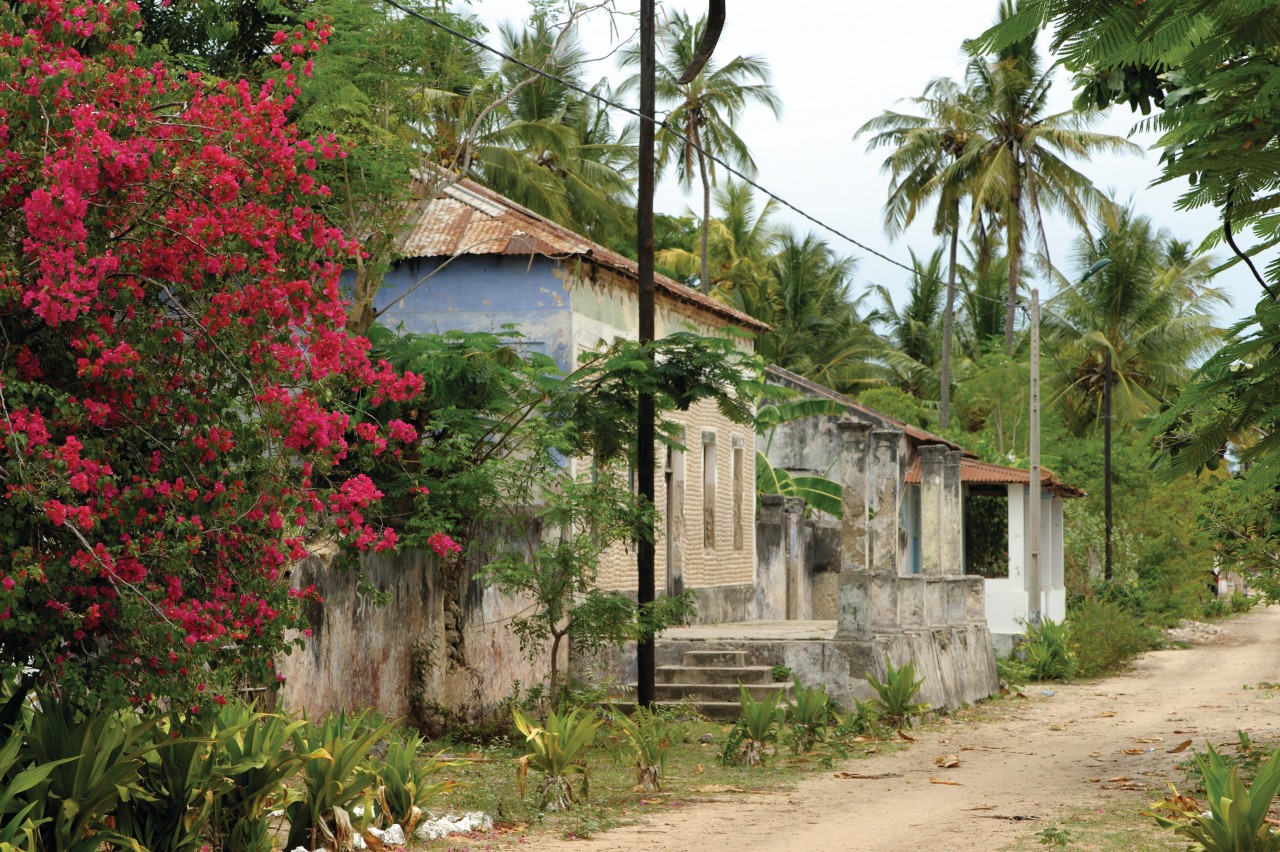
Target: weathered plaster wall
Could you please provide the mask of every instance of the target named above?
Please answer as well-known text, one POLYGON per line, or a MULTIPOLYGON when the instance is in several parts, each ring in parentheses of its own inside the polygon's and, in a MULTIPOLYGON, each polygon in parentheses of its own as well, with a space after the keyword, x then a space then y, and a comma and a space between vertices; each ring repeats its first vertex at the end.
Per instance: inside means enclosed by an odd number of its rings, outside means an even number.
MULTIPOLYGON (((684 431, 683 452, 658 446, 655 499, 659 514, 655 570, 659 588, 671 591, 715 589, 755 583, 754 485, 755 481, 754 430, 725 418, 712 402, 699 402, 685 412, 673 412, 668 417, 684 431), (704 500, 707 480, 714 479, 713 500, 704 500), (668 500, 668 480, 677 488, 674 501, 668 500)), ((585 264, 566 266, 559 270, 571 299, 574 354, 591 351, 616 339, 635 339, 638 335, 638 309, 634 283, 614 272, 585 264)), ((660 337, 679 331, 710 335, 722 332, 726 322, 699 309, 659 295, 655 318, 655 334, 660 337)), ((605 589, 634 590, 636 586, 636 557, 630 548, 618 545, 602 558, 599 582, 605 589)), ((743 620, 759 616, 747 610, 722 620, 743 620)), ((739 337, 737 347, 748 352, 753 344, 739 337)), ((711 620, 701 612, 698 621, 711 620)))
POLYGON ((510 600, 470 579, 470 568, 443 569, 433 555, 416 550, 391 557, 367 556, 361 566, 370 584, 391 597, 386 605, 377 605, 358 592, 355 573, 336 566, 331 555, 316 555, 294 566, 291 582, 296 589, 314 585, 324 603, 307 603, 303 610, 313 631, 304 648, 284 657, 279 671, 287 678, 281 700, 286 709, 316 716, 339 710, 372 707, 392 718, 409 717, 415 676, 418 680, 422 698, 468 715, 478 715, 512 693, 516 680, 526 685, 545 680, 550 666, 545 656, 534 665, 527 661, 505 624, 508 618, 526 607, 522 600, 510 600), (412 660, 416 643, 425 651, 425 670, 415 672, 412 660))
POLYGON ((561 279, 555 274, 555 263, 547 258, 492 255, 479 256, 462 255, 418 286, 414 286, 438 267, 438 259, 406 259, 389 272, 377 296, 376 309, 388 309, 382 321, 415 333, 441 333, 451 330, 500 333, 505 324, 519 327, 525 346, 554 358, 561 369, 570 369, 574 356, 568 294, 561 279))

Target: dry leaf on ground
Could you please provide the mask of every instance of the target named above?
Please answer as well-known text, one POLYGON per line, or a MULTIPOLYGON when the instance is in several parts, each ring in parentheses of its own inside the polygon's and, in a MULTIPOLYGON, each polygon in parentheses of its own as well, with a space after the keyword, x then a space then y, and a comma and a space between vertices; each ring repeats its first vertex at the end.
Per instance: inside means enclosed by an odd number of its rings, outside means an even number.
POLYGON ((1166 753, 1175 754, 1181 753, 1191 746, 1193 741, 1189 739, 1180 743, 1167 751, 1166 753))
POLYGON ((963 786, 959 782, 937 778, 930 778, 930 783, 939 785, 956 786, 963 786))
POLYGON ((935 757, 935 764, 943 768, 954 768, 960 766, 960 761, 957 755, 953 754, 940 755, 935 757))

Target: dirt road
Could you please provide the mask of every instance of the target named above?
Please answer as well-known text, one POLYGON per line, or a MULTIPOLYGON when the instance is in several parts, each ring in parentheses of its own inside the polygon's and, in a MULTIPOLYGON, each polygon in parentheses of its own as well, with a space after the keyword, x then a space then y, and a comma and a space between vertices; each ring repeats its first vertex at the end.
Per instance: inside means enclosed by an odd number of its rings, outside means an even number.
MULTIPOLYGON (((948 721, 920 735, 912 747, 889 755, 874 755, 804 779, 790 792, 736 796, 686 806, 585 840, 527 837, 520 848, 561 852, 629 852, 633 850, 676 852, 825 852, 829 850, 994 850, 1011 847, 1037 848, 1034 832, 1063 823, 1069 815, 1133 813, 1161 794, 1164 778, 1182 779, 1171 767, 1188 755, 1168 752, 1189 738, 1196 747, 1235 741, 1237 729, 1248 729, 1256 739, 1280 738, 1280 691, 1257 684, 1280 682, 1280 607, 1272 607, 1224 624, 1229 635, 1224 643, 1147 654, 1125 675, 1077 685, 1026 688, 1027 700, 1000 701, 988 711, 979 708, 972 720, 948 721), (935 765, 936 756, 956 754, 961 764, 948 770, 935 765), (836 778, 839 770, 876 779, 836 778), (1008 818, 1035 816, 1038 820, 1016 821, 1008 818)), ((1186 848, 1152 834, 1148 841, 1113 848, 1186 848)))

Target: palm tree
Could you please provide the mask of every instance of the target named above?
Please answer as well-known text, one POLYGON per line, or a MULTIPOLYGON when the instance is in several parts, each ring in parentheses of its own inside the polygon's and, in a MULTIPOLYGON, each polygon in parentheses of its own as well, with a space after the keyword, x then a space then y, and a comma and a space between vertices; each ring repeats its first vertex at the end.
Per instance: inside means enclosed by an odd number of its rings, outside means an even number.
POLYGON ((777 233, 777 249, 766 265, 764 275, 749 280, 724 295, 727 303, 774 326, 758 342, 757 351, 766 360, 842 392, 853 392, 867 385, 884 383, 876 359, 884 346, 859 311, 861 300, 850 299, 851 279, 857 263, 853 259, 836 255, 827 243, 812 234, 801 236, 787 229, 777 233))
MULTIPOLYGON (((671 108, 655 137, 660 168, 674 168, 678 183, 688 190, 697 174, 703 189, 700 286, 709 293, 708 246, 712 186, 716 183, 713 157, 723 160, 748 176, 755 173, 755 164, 746 145, 733 127, 747 105, 753 103, 769 108, 777 117, 782 106, 771 86, 769 64, 759 56, 735 57, 720 68, 711 60, 688 84, 677 81, 691 62, 707 25, 704 17, 692 22, 684 11, 676 11, 661 36, 661 55, 655 71, 655 93, 659 104, 671 108)), ((639 67, 639 46, 633 45, 622 53, 623 67, 639 67)), ((627 79, 618 90, 623 93, 639 87, 639 75, 627 79)))
MULTIPOLYGON (((1122 138, 1086 130, 1095 115, 1077 112, 1046 113, 1053 68, 1043 68, 1032 35, 1008 46, 994 56, 974 56, 967 69, 967 84, 971 99, 980 107, 981 123, 975 132, 984 142, 969 146, 951 168, 971 177, 975 216, 985 212, 994 213, 1005 227, 1005 248, 1009 259, 1007 300, 1005 311, 1005 353, 1013 350, 1015 309, 1023 273, 1027 232, 1036 231, 1045 263, 1049 261, 1042 216, 1046 210, 1065 213, 1086 229, 1090 213, 1101 213, 1111 202, 1063 158, 1086 157, 1093 152, 1141 150, 1122 138)), ((1004 21, 1015 13, 1015 0, 1001 0, 997 21, 1004 21)))
POLYGON ((920 115, 887 111, 863 125, 854 137, 873 134, 867 142, 868 150, 884 147, 892 148, 882 167, 891 174, 889 196, 885 206, 885 229, 892 236, 897 236, 913 222, 920 206, 930 198, 939 198, 933 226, 935 234, 949 236, 950 250, 939 362, 940 423, 943 430, 950 425, 951 352, 954 330, 955 299, 961 201, 969 191, 970 175, 954 167, 969 146, 979 144, 975 131, 980 125, 980 117, 971 98, 950 78, 939 78, 929 83, 922 95, 911 100, 920 115))
POLYGON ((897 308, 888 290, 877 284, 873 289, 880 298, 881 305, 872 317, 873 324, 880 326, 887 345, 881 356, 891 373, 890 383, 915 397, 931 396, 939 376, 937 369, 941 356, 940 330, 943 320, 944 289, 941 282, 942 252, 940 248, 923 261, 911 250, 913 272, 909 285, 908 299, 901 309, 897 308))
MULTIPOLYGON (((707 223, 708 240, 707 245, 708 270, 702 280, 711 282, 713 294, 722 299, 735 290, 751 286, 769 275, 768 264, 776 247, 778 236, 771 220, 777 204, 770 198, 762 205, 758 205, 752 188, 746 183, 730 181, 713 193, 720 215, 707 223)), ((702 273, 702 255, 693 249, 692 242, 687 246, 668 248, 656 253, 656 262, 682 280, 692 281, 702 273)))
POLYGON ((1149 219, 1125 207, 1104 222, 1098 238, 1081 237, 1076 252, 1076 266, 1084 271, 1105 257, 1111 262, 1078 286, 1064 291, 1048 303, 1043 322, 1046 343, 1055 353, 1053 361, 1059 365, 1055 393, 1068 426, 1078 433, 1104 420, 1104 393, 1109 378, 1112 385, 1112 418, 1123 425, 1157 412, 1182 389, 1196 363, 1221 342, 1221 331, 1214 326, 1214 309, 1229 301, 1223 291, 1210 285, 1212 263, 1206 258, 1191 259, 1187 246, 1155 228, 1149 219))
MULTIPOLYGON (((488 126, 478 139, 468 160, 469 172, 482 183, 531 209, 605 244, 629 230, 631 218, 628 209, 633 192, 630 176, 635 164, 635 146, 628 143, 627 132, 614 130, 606 111, 592 98, 576 93, 558 81, 540 75, 530 79, 527 68, 507 62, 494 81, 500 94, 487 93, 476 102, 501 105, 489 113, 488 126)), ((505 51, 527 63, 578 84, 585 54, 572 31, 556 34, 544 16, 535 16, 526 30, 502 29, 505 51)), ((590 90, 609 98, 608 84, 602 81, 590 90)))

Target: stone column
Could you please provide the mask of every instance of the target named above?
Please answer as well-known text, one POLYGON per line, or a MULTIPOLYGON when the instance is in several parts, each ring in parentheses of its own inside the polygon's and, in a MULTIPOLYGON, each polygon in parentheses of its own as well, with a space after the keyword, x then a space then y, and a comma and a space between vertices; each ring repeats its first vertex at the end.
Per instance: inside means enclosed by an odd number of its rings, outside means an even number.
POLYGON ((787 581, 786 502, 790 499, 777 495, 763 495, 761 498, 756 540, 757 555, 755 617, 762 620, 780 620, 786 618, 786 585, 787 581))
POLYGON ((812 615, 810 587, 807 566, 804 526, 805 501, 798 497, 787 497, 783 509, 786 575, 786 591, 785 616, 787 620, 809 620, 812 615))
POLYGON ((960 450, 948 450, 944 457, 941 502, 941 555, 944 573, 952 575, 964 575, 963 488, 961 474, 961 464, 964 453, 960 450))
POLYGON ((838 422, 842 441, 841 465, 842 505, 840 570, 837 589, 837 640, 866 640, 872 636, 871 601, 872 589, 868 548, 868 484, 871 459, 870 424, 845 416, 838 422))
POLYGON ((920 461, 920 487, 921 561, 922 575, 937 576, 954 573, 947 560, 945 525, 945 463, 948 450, 943 444, 921 446, 918 450, 920 461))
POLYGON ((872 573, 897 576, 899 569, 899 522, 902 473, 900 469, 900 444, 903 431, 895 429, 876 429, 871 432, 872 454, 870 481, 869 563, 872 573))
POLYGON ((867 503, 868 481, 871 451, 870 442, 870 424, 847 417, 840 420, 839 425, 842 447, 841 460, 842 508, 841 546, 841 571, 868 570, 868 520, 867 503))

